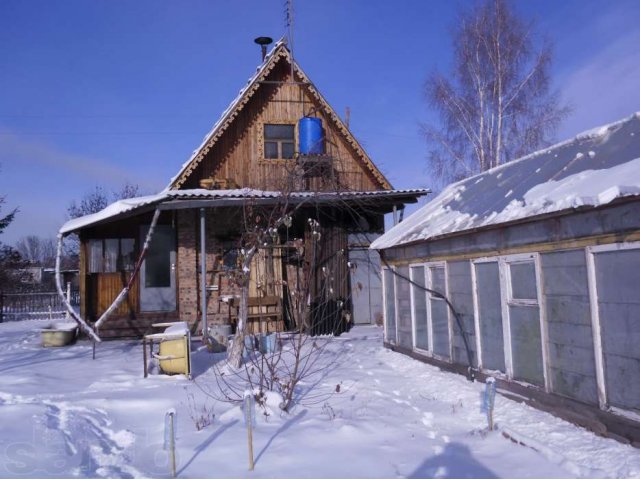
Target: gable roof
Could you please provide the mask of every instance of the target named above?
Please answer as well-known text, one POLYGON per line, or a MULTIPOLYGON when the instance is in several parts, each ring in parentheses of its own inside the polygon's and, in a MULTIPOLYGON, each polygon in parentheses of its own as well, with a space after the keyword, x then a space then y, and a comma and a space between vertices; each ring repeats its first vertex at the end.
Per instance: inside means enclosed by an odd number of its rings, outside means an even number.
POLYGON ((380 249, 456 234, 470 230, 565 210, 605 205, 621 197, 640 196, 640 111, 626 119, 585 132, 571 139, 450 185, 431 201, 372 243, 371 248, 380 249))
MULTIPOLYGON (((273 48, 266 56, 262 64, 257 68, 256 72, 247 82, 236 97, 222 114, 210 131, 205 137, 203 143, 195 150, 190 158, 183 165, 177 175, 172 178, 166 189, 174 189, 182 187, 191 174, 222 135, 229 127, 242 109, 253 96, 280 59, 285 59, 290 65, 292 58, 284 38, 278 41, 273 48)), ((305 85, 309 92, 318 102, 340 132, 357 154, 363 164, 372 174, 383 189, 392 189, 391 184, 375 165, 362 147, 344 123, 295 61, 293 61, 295 73, 305 85)))

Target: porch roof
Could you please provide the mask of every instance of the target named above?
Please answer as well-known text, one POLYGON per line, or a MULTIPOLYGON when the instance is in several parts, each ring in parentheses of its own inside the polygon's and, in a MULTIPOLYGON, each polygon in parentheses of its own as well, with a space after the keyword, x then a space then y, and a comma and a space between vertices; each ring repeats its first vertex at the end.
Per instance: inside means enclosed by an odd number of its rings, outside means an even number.
MULTIPOLYGON (((189 190, 166 190, 154 195, 126 199, 115 202, 99 212, 67 221, 58 232, 64 235, 97 225, 153 210, 158 207, 162 210, 173 210, 195 208, 240 206, 249 201, 258 205, 276 204, 283 198, 283 191, 267 191, 245 188, 243 189, 221 190, 193 189, 189 190)), ((288 202, 294 205, 305 203, 312 205, 321 205, 342 204, 352 206, 362 206, 368 209, 374 208, 379 213, 388 213, 396 206, 417 202, 418 198, 431 192, 427 189, 404 189, 398 190, 323 192, 313 192, 303 191, 289 193, 288 202)))

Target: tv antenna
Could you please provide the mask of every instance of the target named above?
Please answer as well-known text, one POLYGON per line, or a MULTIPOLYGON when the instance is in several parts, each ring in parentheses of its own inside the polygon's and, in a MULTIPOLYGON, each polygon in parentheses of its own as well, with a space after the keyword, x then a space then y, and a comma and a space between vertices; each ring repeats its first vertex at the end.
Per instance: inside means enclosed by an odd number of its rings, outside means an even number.
POLYGON ((291 60, 290 64, 291 68, 291 82, 295 82, 294 73, 294 53, 293 31, 294 21, 293 0, 285 0, 285 27, 287 31, 287 37, 291 60))

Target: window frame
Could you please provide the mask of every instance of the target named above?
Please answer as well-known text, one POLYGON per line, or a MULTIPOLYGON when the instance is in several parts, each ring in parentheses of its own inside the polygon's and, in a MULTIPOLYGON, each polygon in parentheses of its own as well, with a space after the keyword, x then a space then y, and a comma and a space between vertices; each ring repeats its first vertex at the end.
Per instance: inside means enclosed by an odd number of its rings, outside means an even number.
POLYGON ((598 297, 595 255, 601 253, 640 249, 640 241, 626 242, 588 246, 585 249, 587 273, 593 343, 595 362, 597 391, 599 406, 601 410, 617 412, 629 412, 627 410, 616 407, 612 407, 608 405, 608 394, 606 384, 604 352, 603 348, 601 324, 599 310, 599 301, 598 297))
MULTIPOLYGON (((412 335, 412 347, 414 351, 428 355, 432 355, 433 347, 432 328, 430 311, 428 301, 429 292, 425 291, 423 293, 425 301, 426 318, 427 322, 428 345, 426 350, 417 346, 417 331, 415 309, 415 300, 414 287, 411 283, 410 293, 411 309, 412 335)), ((410 279, 414 282, 413 268, 423 268, 424 282, 428 289, 428 268, 425 263, 409 264, 410 279)))
MULTIPOLYGON (((412 347, 415 352, 441 360, 448 362, 452 362, 453 356, 453 344, 452 315, 451 310, 445 302, 447 314, 448 342, 449 358, 434 353, 433 319, 430 302, 432 298, 432 294, 424 290, 427 319, 428 343, 428 350, 421 348, 416 345, 416 325, 414 291, 412 284, 410 290, 411 306, 412 336, 412 347)), ((410 277, 413 282, 413 274, 412 267, 423 267, 424 271, 426 288, 433 289, 433 283, 432 279, 431 268, 444 268, 444 294, 447 298, 449 294, 448 262, 444 261, 413 263, 409 264, 410 277)), ((435 297, 433 297, 437 301, 445 301, 435 297)))
POLYGON ((88 239, 86 243, 86 250, 87 266, 86 270, 88 275, 103 274, 110 274, 126 272, 132 272, 135 268, 135 260, 133 262, 130 269, 123 269, 122 266, 124 265, 122 251, 122 240, 129 240, 133 241, 133 249, 132 251, 135 258, 136 252, 136 239, 132 237, 106 237, 104 238, 96 238, 88 239), (117 240, 117 252, 115 260, 115 269, 107 271, 106 268, 106 259, 107 255, 106 242, 117 240), (94 271, 91 267, 92 259, 92 249, 91 245, 95 243, 99 244, 101 249, 100 264, 99 269, 94 271))
POLYGON ((258 144, 258 159, 260 164, 286 163, 295 161, 298 150, 298 126, 296 120, 269 120, 267 121, 259 122, 257 130, 258 144), (268 125, 282 125, 293 126, 293 150, 294 150, 292 158, 282 158, 282 148, 281 143, 287 139, 278 140, 278 158, 267 158, 265 152, 265 144, 267 140, 265 137, 265 127, 268 125))
POLYGON ((382 271, 383 297, 384 319, 384 339, 388 344, 398 345, 398 323, 397 300, 396 302, 397 294, 397 280, 396 269, 393 265, 389 267, 383 267, 382 271), (395 320, 394 319, 395 329, 395 341, 390 341, 388 337, 388 329, 387 308, 389 299, 387 297, 386 280, 384 274, 385 270, 391 271, 393 281, 394 293, 393 303, 395 320))
POLYGON ((542 271, 540 260, 540 254, 536 252, 483 257, 471 260, 472 293, 474 312, 474 325, 476 333, 476 347, 478 368, 482 371, 488 372, 483 368, 482 345, 480 334, 480 323, 478 289, 478 283, 475 264, 497 262, 499 274, 501 311, 503 331, 503 342, 505 365, 505 373, 490 371, 492 375, 504 378, 538 388, 542 388, 547 392, 552 391, 551 376, 549 372, 548 331, 546 317, 546 307, 543 290, 542 271), (540 334, 542 357, 543 385, 537 385, 513 378, 513 354, 511 336, 511 321, 509 311, 509 306, 530 307, 537 307, 539 312, 540 334), (513 297, 510 266, 519 263, 533 263, 536 282, 536 299, 521 299, 513 297))

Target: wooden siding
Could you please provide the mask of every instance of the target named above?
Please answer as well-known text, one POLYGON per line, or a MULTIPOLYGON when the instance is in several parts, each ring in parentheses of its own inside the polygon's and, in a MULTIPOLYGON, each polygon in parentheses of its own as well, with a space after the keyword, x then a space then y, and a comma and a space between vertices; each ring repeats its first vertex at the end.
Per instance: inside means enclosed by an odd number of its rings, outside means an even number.
MULTIPOLYGON (((100 315, 106 311, 126 285, 132 272, 116 272, 114 273, 106 273, 96 274, 97 294, 96 302, 97 306, 97 314, 100 315)), ((133 317, 139 311, 139 276, 136 277, 131 289, 118 308, 114 311, 114 315, 130 316, 133 317)))
MULTIPOLYGON (((321 106, 305 89, 303 85, 288 83, 272 84, 264 83, 209 152, 182 188, 198 188, 200 179, 208 178, 231 179, 240 186, 268 190, 306 189, 315 190, 376 190, 381 188, 371 173, 363 164, 356 153, 333 124, 327 114, 322 111, 321 106), (313 109, 317 109, 316 114, 322 119, 326 137, 325 143, 326 153, 333 158, 333 181, 315 179, 307 185, 292 185, 287 182, 296 166, 296 160, 282 160, 264 159, 261 147, 264 123, 288 123, 296 125, 299 119, 313 109)), ((288 80, 286 64, 283 63, 274 69, 269 80, 288 80)))
POLYGON ((337 227, 320 228, 321 236, 320 241, 316 242, 316 268, 314 277, 315 281, 315 287, 312 291, 312 295, 316 298, 325 296, 322 300, 334 299, 350 303, 349 274, 347 263, 348 259, 348 236, 344 229, 337 227))
MULTIPOLYGON (((139 253, 140 245, 140 226, 150 224, 152 213, 138 216, 99 226, 83 231, 81 236, 79 285, 81 302, 80 307, 82 317, 94 323, 108 307, 122 290, 130 278, 131 272, 93 273, 88 273, 88 240, 93 239, 120 238, 129 238, 134 239, 134 248, 136 259, 139 253)), ((120 306, 104 324, 100 332, 100 336, 105 338, 128 337, 135 337, 151 331, 151 323, 166 320, 177 320, 177 312, 163 312, 141 313, 139 306, 139 273, 127 296, 120 306)), ((159 224, 169 225, 173 224, 173 212, 162 213, 159 224)), ((179 279, 176 275, 176 284, 178 289, 179 279)))

